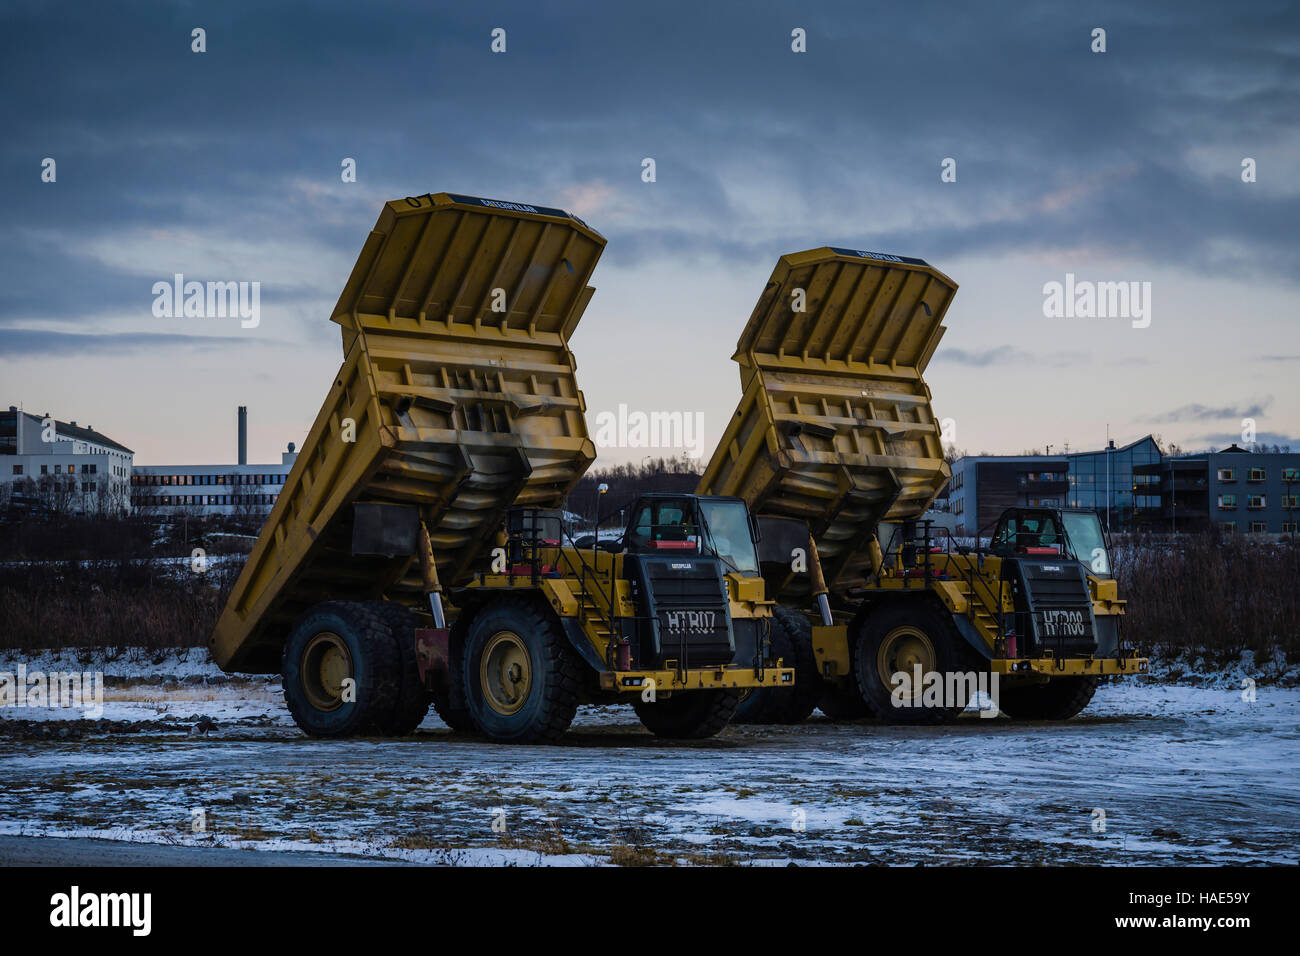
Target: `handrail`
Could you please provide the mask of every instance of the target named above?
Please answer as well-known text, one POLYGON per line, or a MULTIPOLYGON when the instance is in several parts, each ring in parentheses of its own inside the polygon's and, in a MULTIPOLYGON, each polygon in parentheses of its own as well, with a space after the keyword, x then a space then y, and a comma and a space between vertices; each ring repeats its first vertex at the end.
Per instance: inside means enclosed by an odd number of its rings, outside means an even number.
MULTIPOLYGON (((948 568, 955 567, 961 579, 969 589, 969 597, 996 621, 1000 637, 1005 634, 1002 587, 1001 581, 996 596, 992 587, 968 562, 957 564, 950 562, 948 568)), ((931 563, 931 540, 938 540, 944 548, 944 554, 951 556, 954 545, 963 558, 971 552, 962 555, 961 546, 957 545, 950 529, 944 526, 934 527, 929 520, 918 522, 922 529, 921 539, 924 543, 924 581, 927 586, 932 578, 931 563)), ((904 527, 901 523, 893 529, 883 551, 883 560, 887 562, 894 553, 894 542, 904 527)), ((972 602, 968 598, 966 612, 967 618, 973 621, 974 613, 971 606, 972 602)), ((982 558, 982 553, 977 546, 973 551, 982 558)))
MULTIPOLYGON (((592 607, 598 618, 610 632, 610 639, 606 662, 615 670, 615 661, 609 660, 617 643, 614 606, 617 593, 616 579, 614 574, 615 556, 610 554, 609 582, 611 591, 607 597, 600 587, 599 547, 592 548, 594 565, 588 563, 573 538, 561 522, 561 536, 558 554, 568 570, 579 581, 579 601, 583 605, 588 592, 593 595, 592 607), (566 540, 572 547, 581 569, 576 567, 565 549, 566 540), (601 602, 594 599, 597 594, 605 602, 602 610, 601 602), (588 575, 592 580, 592 588, 588 587, 588 575)), ((597 529, 597 544, 599 539, 597 529)))

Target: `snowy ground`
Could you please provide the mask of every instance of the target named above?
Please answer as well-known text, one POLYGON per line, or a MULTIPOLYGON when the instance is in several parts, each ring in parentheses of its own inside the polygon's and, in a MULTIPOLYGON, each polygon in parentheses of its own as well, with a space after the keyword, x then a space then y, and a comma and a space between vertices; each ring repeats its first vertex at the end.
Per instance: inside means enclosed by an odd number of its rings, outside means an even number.
MULTIPOLYGON (((0 835, 95 837, 142 842, 359 854, 431 863, 588 865, 593 863, 1166 864, 1300 863, 1300 688, 1265 685, 1247 702, 1231 674, 1202 687, 1133 682, 1107 685, 1082 717, 1061 725, 972 719, 942 728, 900 728, 868 723, 834 725, 817 718, 799 727, 733 727, 714 741, 668 744, 643 732, 629 708, 585 708, 561 747, 502 747, 452 734, 432 715, 410 740, 309 741, 293 727, 274 681, 205 682, 217 675, 201 652, 162 661, 121 659, 104 667, 111 676, 99 722, 50 707, 0 710, 0 835), (191 729, 205 715, 218 726, 202 737, 191 729), (203 832, 194 833, 195 810, 202 810, 203 832)), ((29 669, 72 670, 75 660, 24 657, 29 669)))

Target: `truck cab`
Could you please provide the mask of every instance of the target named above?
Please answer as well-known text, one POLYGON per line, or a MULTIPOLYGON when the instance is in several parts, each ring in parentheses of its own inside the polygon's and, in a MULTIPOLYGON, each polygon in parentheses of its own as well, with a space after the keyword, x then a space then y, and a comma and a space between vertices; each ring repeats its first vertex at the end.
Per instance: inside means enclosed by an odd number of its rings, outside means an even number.
POLYGON ((768 614, 758 562, 758 528, 741 498, 658 493, 642 495, 634 504, 621 542, 624 574, 629 582, 636 615, 626 637, 632 645, 632 657, 643 666, 688 668, 750 663, 761 665, 765 656, 763 618, 768 614))
POLYGON ((1001 578, 1009 587, 1014 610, 1008 638, 1009 657, 1112 658, 1118 650, 1121 608, 1107 543, 1099 518, 1094 511, 1041 508, 1009 508, 997 519, 986 553, 1000 560, 1001 578))
POLYGON ((990 539, 989 552, 1000 557, 1014 557, 1018 555, 1063 556, 1079 562, 1089 574, 1108 579, 1113 577, 1107 542, 1099 518, 1094 511, 1033 508, 1008 508, 999 518, 990 539))

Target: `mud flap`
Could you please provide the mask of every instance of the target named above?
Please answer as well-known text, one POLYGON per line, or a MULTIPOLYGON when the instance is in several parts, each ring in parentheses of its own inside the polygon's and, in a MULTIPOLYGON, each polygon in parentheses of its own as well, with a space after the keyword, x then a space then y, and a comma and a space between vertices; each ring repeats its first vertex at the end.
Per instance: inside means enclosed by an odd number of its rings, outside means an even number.
POLYGON ((415 633, 415 645, 417 662, 421 683, 426 689, 436 693, 448 694, 450 687, 450 628, 416 628, 415 633))
POLYGON ((609 665, 603 660, 595 647, 591 644, 577 619, 570 617, 564 617, 559 619, 563 630, 571 645, 587 664, 598 673, 609 671, 609 665))
POLYGON ((987 661, 993 659, 993 649, 988 645, 970 620, 962 614, 951 614, 952 619, 959 633, 967 643, 983 660, 987 661))

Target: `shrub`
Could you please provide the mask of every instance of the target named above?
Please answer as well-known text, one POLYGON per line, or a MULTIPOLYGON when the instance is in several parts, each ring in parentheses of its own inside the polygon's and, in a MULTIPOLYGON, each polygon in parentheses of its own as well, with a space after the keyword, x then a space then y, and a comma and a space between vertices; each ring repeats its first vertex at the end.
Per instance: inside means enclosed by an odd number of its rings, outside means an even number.
POLYGON ((1209 532, 1204 534, 1157 537, 1137 537, 1116 544, 1114 561, 1122 595, 1128 602, 1124 628, 1127 639, 1142 651, 1168 657, 1184 652, 1203 653, 1221 663, 1238 658, 1244 649, 1268 656, 1280 649, 1292 663, 1300 658, 1300 549, 1292 539, 1275 540, 1209 532))

